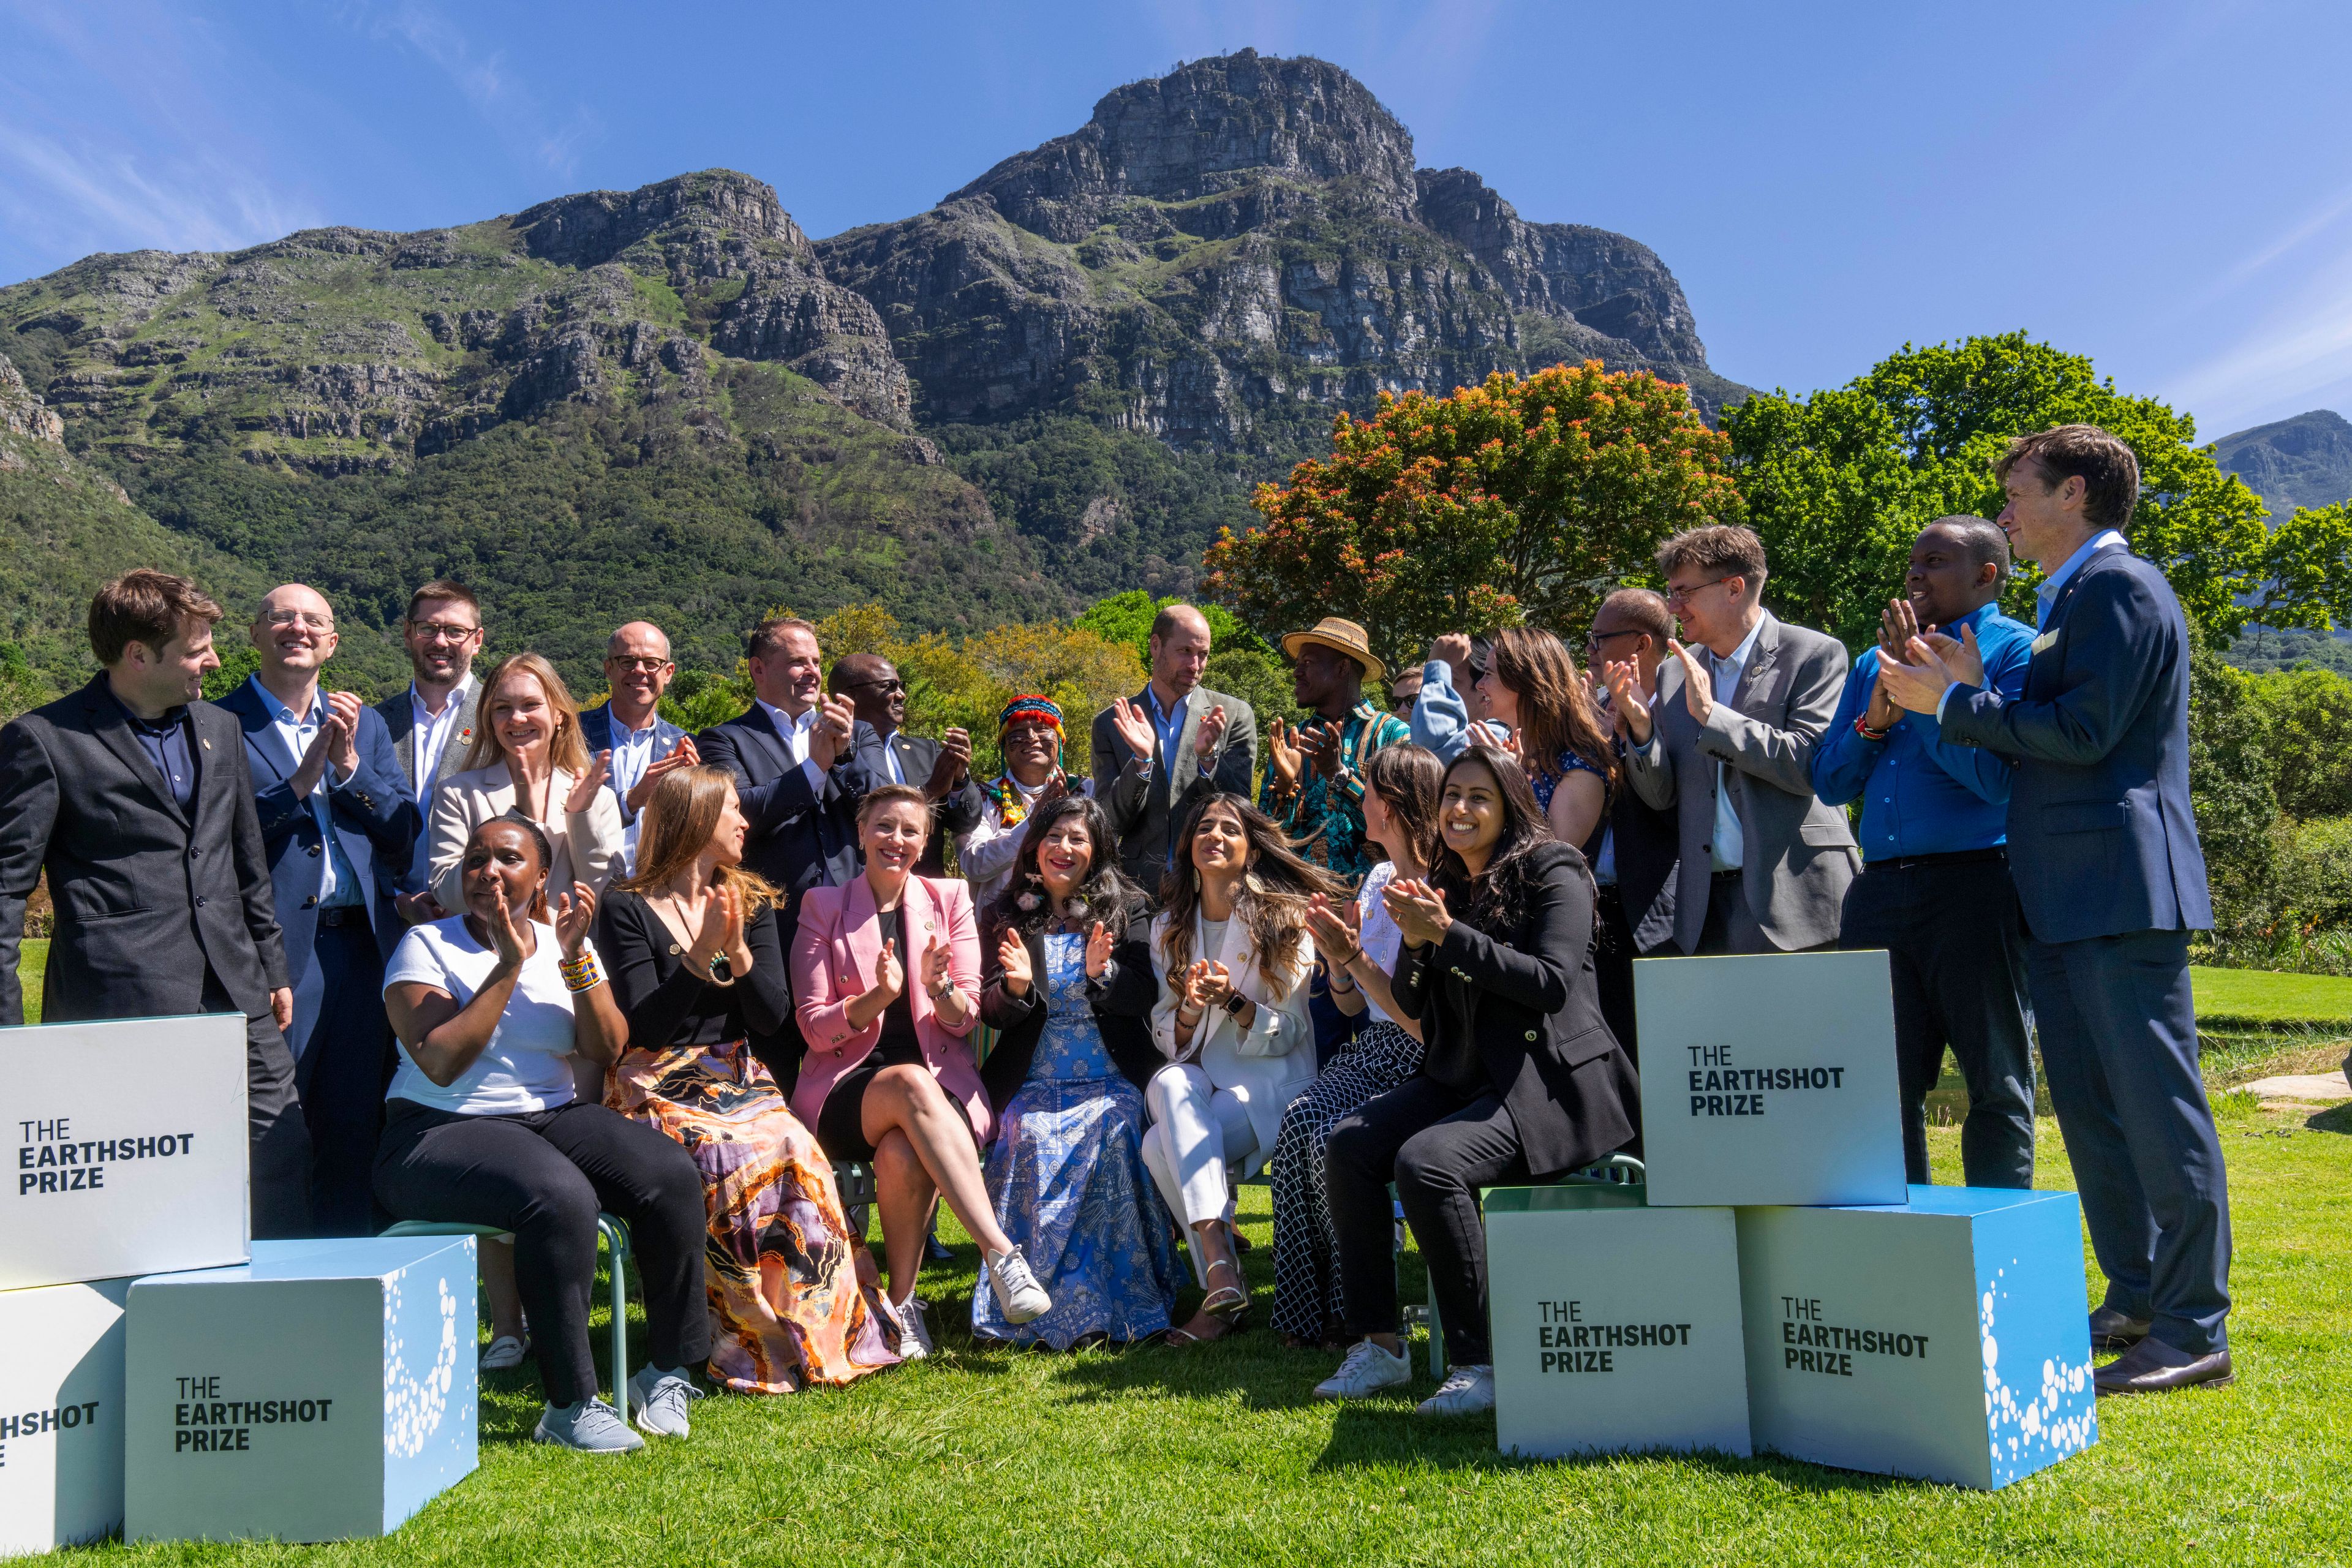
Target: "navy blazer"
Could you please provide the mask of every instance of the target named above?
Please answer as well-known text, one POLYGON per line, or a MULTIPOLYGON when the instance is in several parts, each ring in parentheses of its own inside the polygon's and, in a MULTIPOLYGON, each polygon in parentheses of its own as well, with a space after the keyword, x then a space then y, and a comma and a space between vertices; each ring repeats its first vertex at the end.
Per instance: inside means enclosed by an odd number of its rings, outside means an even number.
MULTIPOLYGON (((857 757, 866 766, 875 787, 891 781, 889 759, 895 757, 907 784, 920 789, 927 784, 936 766, 943 743, 938 740, 910 735, 903 728, 894 731, 886 741, 868 726, 860 724, 857 757)), ((933 829, 915 869, 916 874, 935 878, 944 877, 944 847, 947 837, 970 833, 982 819, 982 798, 979 784, 968 771, 963 784, 930 805, 933 829)))
POLYGON ((2189 644, 2184 615, 2157 566, 2114 546, 2092 554, 2065 583, 2035 639, 2021 699, 1975 687, 1957 686, 1947 699, 1939 728, 1945 740, 1984 746, 2016 762, 2007 817, 2009 860, 2030 931, 2051 943, 2139 931, 2211 929, 2212 919, 2206 869, 2191 811, 2188 756, 2189 644))
POLYGON ((207 969, 250 1020, 268 1018, 272 989, 290 986, 246 755, 235 719, 208 701, 189 703, 197 776, 189 809, 181 808, 129 727, 102 672, 79 690, 21 716, 0 731, 0 1026, 23 1023, 18 962, 26 901, 45 868, 57 918, 46 971, 45 1017, 49 1022, 185 1016, 202 1011, 207 969))
MULTIPOLYGON (((269 857, 275 910, 282 931, 290 977, 298 990, 312 960, 320 891, 324 879, 325 847, 310 802, 293 794, 290 778, 299 765, 277 731, 269 709, 248 679, 225 697, 218 705, 236 715, 242 728, 266 854, 269 857)), ((331 816, 340 830, 364 836, 376 865, 406 871, 424 824, 383 720, 373 708, 362 707, 355 743, 358 763, 350 779, 339 784, 327 769, 331 816)), ((363 892, 379 947, 387 959, 406 928, 391 905, 392 890, 383 876, 371 874, 363 892)))
MULTIPOLYGON (((582 737, 591 755, 613 749, 614 722, 609 700, 580 714, 582 737)), ((688 731, 656 714, 654 757, 657 760, 667 755, 688 731)), ((618 783, 608 774, 606 787, 614 792, 625 824, 633 821, 635 816, 618 783)))

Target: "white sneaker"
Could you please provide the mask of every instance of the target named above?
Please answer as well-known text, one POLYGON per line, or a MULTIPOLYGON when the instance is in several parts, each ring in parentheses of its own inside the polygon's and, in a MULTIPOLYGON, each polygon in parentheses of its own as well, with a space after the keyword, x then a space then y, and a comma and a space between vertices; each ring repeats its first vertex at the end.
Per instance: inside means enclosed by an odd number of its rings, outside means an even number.
POLYGON ((1418 1405, 1416 1413, 1424 1415, 1474 1415, 1493 1412, 1496 1403, 1492 1367, 1489 1363, 1454 1367, 1434 1395, 1418 1405))
POLYGON ((1313 1389, 1316 1397, 1326 1399, 1351 1399, 1367 1397, 1381 1390, 1411 1382, 1411 1356, 1402 1352, 1392 1353, 1367 1338, 1350 1347, 1338 1370, 1313 1389))
POLYGON ((682 1437, 689 1436, 688 1404, 705 1395, 694 1386, 683 1371, 662 1372, 649 1364, 627 1380, 627 1402, 637 1427, 654 1435, 682 1437))
POLYGON ((512 1369, 521 1364, 530 1350, 525 1340, 514 1335, 496 1336, 481 1353, 478 1362, 478 1369, 484 1371, 501 1371, 512 1369))
POLYGON ((911 1295, 904 1303, 891 1303, 885 1295, 878 1297, 886 1331, 893 1352, 903 1363, 928 1359, 935 1348, 924 1314, 926 1310, 919 1297, 911 1295))
POLYGON ((618 1413, 600 1398, 592 1397, 572 1406, 546 1405, 534 1432, 534 1440, 588 1453, 627 1453, 645 1448, 645 1439, 630 1430, 618 1413))
POLYGON ((1006 1322, 1016 1326, 1035 1320, 1051 1310, 1052 1299, 1038 1282, 1017 1246, 1010 1251, 997 1254, 988 1259, 991 1282, 1006 1322))

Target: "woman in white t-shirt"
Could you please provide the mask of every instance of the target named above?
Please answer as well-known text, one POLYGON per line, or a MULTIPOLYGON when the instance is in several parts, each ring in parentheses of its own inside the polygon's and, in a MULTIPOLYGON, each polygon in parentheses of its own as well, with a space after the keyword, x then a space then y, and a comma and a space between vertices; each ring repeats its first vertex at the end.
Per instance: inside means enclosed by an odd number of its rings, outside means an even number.
POLYGON ((1398 1014, 1390 983, 1402 938, 1381 895, 1392 879, 1416 881, 1427 878, 1437 848, 1439 794, 1444 767, 1433 752, 1405 742, 1377 750, 1362 765, 1364 838, 1389 857, 1370 870, 1352 905, 1311 899, 1307 925, 1330 973, 1330 996, 1340 1012, 1368 1021, 1285 1111, 1272 1166, 1276 1292, 1270 1323, 1295 1348, 1341 1348, 1344 1343, 1336 1236, 1325 1191, 1326 1141, 1341 1119, 1413 1076, 1423 1055, 1422 1025, 1398 1014))
POLYGON ((601 1208, 628 1223, 642 1278, 651 1346, 650 1363, 628 1382, 628 1404, 643 1429, 685 1436, 688 1401, 697 1395, 686 1369, 709 1358, 709 1319, 703 1304, 703 1205, 700 1174, 684 1148, 658 1131, 574 1094, 573 1055, 607 1067, 627 1044, 627 1028, 588 938, 596 898, 583 883, 553 900, 551 929, 546 890, 551 847, 536 822, 508 815, 473 827, 459 863, 464 914, 410 929, 387 965, 384 1002, 401 1047, 375 1171, 375 1196, 395 1218, 494 1225, 513 1233, 516 1279, 533 1331, 547 1404, 536 1437, 589 1452, 641 1448, 643 1441, 600 1399, 587 1327, 601 1208))

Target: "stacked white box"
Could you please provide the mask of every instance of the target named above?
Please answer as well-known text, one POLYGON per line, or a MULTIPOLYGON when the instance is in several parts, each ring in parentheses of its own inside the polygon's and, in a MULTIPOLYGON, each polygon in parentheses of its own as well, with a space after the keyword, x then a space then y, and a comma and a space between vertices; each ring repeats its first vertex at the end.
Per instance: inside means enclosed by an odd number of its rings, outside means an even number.
POLYGON ((124 1393, 124 1302, 131 1280, 117 1279, 0 1292, 0 1557, 95 1540, 120 1529, 123 1513, 124 1393))

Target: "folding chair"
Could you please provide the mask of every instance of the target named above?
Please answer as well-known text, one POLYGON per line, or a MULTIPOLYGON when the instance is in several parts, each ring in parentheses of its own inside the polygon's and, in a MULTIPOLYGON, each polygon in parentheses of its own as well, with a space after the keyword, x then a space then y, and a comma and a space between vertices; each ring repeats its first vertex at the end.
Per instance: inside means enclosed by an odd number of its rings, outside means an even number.
MULTIPOLYGON (((610 1214, 600 1212, 597 1217, 599 1238, 610 1259, 611 1325, 611 1375, 614 1407, 619 1408, 625 1405, 625 1384, 628 1377, 625 1265, 631 1246, 626 1224, 610 1214)), ((473 1236, 512 1242, 512 1234, 494 1226, 456 1222, 399 1221, 383 1232, 383 1237, 473 1236)))

